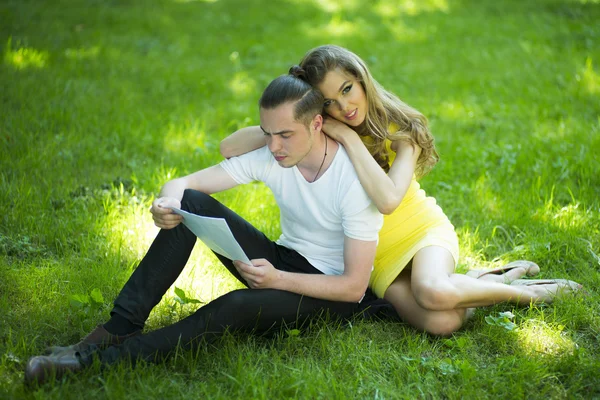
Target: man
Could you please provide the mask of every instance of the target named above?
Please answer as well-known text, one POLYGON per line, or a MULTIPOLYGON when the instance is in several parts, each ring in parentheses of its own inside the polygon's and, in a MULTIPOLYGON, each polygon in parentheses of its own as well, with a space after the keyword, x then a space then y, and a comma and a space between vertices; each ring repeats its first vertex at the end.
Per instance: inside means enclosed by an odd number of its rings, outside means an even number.
POLYGON ((343 148, 321 131, 323 120, 321 113, 323 99, 320 93, 298 78, 288 75, 277 78, 267 88, 259 101, 261 127, 266 135, 268 146, 165 184, 151 209, 155 223, 161 230, 138 267, 115 300, 110 320, 97 328, 77 344, 63 348, 55 347, 50 356, 33 357, 26 367, 25 378, 27 383, 42 383, 52 377, 60 377, 67 371, 78 371, 91 364, 94 357, 104 364, 111 364, 121 359, 157 361, 169 354, 179 345, 185 348, 213 341, 228 329, 262 333, 280 326, 301 321, 325 311, 335 317, 344 318, 353 315, 375 298, 370 292, 365 295, 375 253, 378 232, 382 224, 382 218, 360 185, 351 163, 343 148), (224 218, 244 251, 251 260, 252 266, 217 255, 222 263, 242 282, 251 288, 233 291, 214 300, 183 320, 152 332, 141 334, 148 315, 182 271, 197 239, 181 222, 181 217, 170 210, 173 206, 199 215, 224 218), (281 211, 281 237, 274 243, 247 222, 209 195, 252 181, 262 181, 271 188, 281 211))

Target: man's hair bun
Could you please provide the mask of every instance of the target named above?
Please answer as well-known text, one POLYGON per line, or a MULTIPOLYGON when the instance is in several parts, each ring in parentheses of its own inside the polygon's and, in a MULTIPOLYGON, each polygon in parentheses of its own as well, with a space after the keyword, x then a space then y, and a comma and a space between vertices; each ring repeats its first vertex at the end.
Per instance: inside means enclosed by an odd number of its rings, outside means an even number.
POLYGON ((298 65, 293 65, 289 70, 289 74, 294 76, 303 80, 305 80, 306 76, 306 74, 303 68, 302 68, 298 65))

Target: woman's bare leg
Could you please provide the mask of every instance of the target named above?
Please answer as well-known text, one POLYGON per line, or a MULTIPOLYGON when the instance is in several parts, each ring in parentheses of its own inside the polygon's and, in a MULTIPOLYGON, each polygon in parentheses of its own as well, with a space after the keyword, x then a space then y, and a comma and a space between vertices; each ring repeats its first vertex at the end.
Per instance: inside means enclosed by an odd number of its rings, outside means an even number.
POLYGON ((476 279, 463 274, 454 274, 454 260, 449 251, 439 246, 429 246, 418 251, 412 261, 411 288, 417 303, 425 309, 441 311, 493 305, 500 302, 508 302, 523 305, 527 305, 533 302, 551 302, 555 296, 564 290, 570 290, 570 288, 560 284, 549 284, 529 286, 513 286, 497 282, 476 279))
POLYGON ((449 335, 459 329, 473 312, 473 309, 457 309, 442 311, 434 311, 423 308, 417 302, 413 294, 411 287, 411 269, 405 269, 388 288, 383 297, 392 304, 401 318, 408 323, 417 329, 436 335, 445 336, 449 335))

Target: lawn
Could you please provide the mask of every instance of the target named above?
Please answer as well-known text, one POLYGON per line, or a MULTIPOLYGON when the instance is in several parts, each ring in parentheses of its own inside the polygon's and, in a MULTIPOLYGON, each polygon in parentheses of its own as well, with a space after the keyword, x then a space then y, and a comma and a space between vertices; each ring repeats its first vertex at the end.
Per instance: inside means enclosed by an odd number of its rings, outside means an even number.
MULTIPOLYGON (((136 399, 159 398, 375 398, 600 398, 600 157, 600 2, 596 0, 481 1, 467 0, 323 0, 249 1, 223 0, 1 0, 0 5, 0 381, 0 398, 121 398, 136 399), (266 84, 298 61, 308 49, 327 42, 346 46, 366 59, 379 82, 428 116, 442 160, 420 184, 441 205, 457 229, 461 250, 460 270, 493 266, 519 259, 535 260, 542 268, 541 277, 564 277, 583 283, 587 294, 563 298, 552 304, 519 309, 506 304, 479 309, 465 327, 448 339, 421 334, 402 322, 361 320, 330 326, 320 322, 283 331, 275 338, 251 338, 229 334, 217 346, 177 354, 164 364, 130 367, 126 362, 104 372, 97 368, 36 390, 27 390, 22 383, 25 362, 49 345, 73 343, 107 318, 111 303, 156 234, 148 208, 164 181, 219 162, 218 142, 237 128, 258 122, 257 100, 266 84)), ((205 302, 240 286, 200 243, 176 285, 190 297, 205 302)), ((256 183, 216 196, 274 239, 279 235, 278 211, 267 189, 256 183)), ((174 287, 152 313, 147 329, 155 329, 190 314, 198 305, 177 303, 174 287)))

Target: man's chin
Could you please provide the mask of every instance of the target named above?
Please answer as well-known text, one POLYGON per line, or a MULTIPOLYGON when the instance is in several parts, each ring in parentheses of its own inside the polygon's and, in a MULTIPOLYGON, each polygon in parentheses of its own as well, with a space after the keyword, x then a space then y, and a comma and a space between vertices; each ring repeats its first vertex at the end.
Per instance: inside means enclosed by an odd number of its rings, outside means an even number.
POLYGON ((298 163, 286 156, 281 160, 276 160, 280 167, 285 168, 290 168, 297 164, 298 163))
POLYGON ((284 160, 280 161, 282 162, 278 161, 279 166, 283 168, 290 168, 294 166, 296 164, 291 163, 287 160, 284 160))

